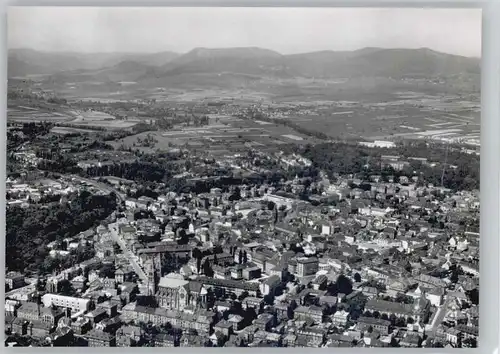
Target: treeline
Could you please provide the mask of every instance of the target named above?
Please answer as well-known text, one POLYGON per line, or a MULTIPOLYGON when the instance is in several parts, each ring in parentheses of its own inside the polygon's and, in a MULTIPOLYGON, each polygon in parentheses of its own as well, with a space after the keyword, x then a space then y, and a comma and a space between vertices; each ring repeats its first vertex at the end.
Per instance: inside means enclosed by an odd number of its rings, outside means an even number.
POLYGON ((172 174, 172 170, 167 169, 166 167, 158 163, 139 161, 135 161, 131 163, 123 162, 91 167, 86 170, 84 174, 88 177, 93 178, 91 177, 112 176, 132 180, 139 182, 160 182, 168 180, 172 174))
POLYGON ((40 93, 25 92, 24 90, 8 90, 7 97, 8 100, 14 100, 18 99, 27 100, 44 101, 48 103, 55 104, 67 104, 67 100, 62 98, 57 97, 52 95, 48 96, 40 93))
POLYGON ((76 161, 65 155, 61 154, 52 154, 50 159, 43 159, 38 162, 37 168, 43 171, 46 171, 60 173, 69 173, 73 174, 81 172, 81 168, 78 166, 76 161))
POLYGON ((211 188, 219 188, 225 192, 227 192, 231 186, 245 185, 250 186, 254 185, 259 186, 265 183, 274 186, 278 186, 284 180, 290 180, 296 176, 300 178, 308 178, 315 179, 318 175, 318 170, 313 167, 298 167, 288 170, 279 169, 245 176, 231 176, 233 175, 215 177, 204 179, 172 179, 169 183, 169 189, 176 192, 193 193, 208 193, 211 188))
POLYGON ((156 120, 154 124, 155 127, 165 130, 173 129, 174 126, 180 124, 185 124, 188 126, 193 126, 198 127, 205 126, 209 124, 209 120, 208 116, 198 116, 194 115, 188 116, 184 116, 162 117, 156 120))
POLYGON ((80 129, 91 130, 96 131, 100 131, 104 132, 108 130, 108 128, 100 126, 86 125, 82 126, 81 124, 61 123, 57 123, 56 126, 61 127, 71 128, 80 129))
POLYGON ((91 244, 86 246, 77 248, 76 250, 72 250, 68 256, 54 256, 56 257, 49 256, 45 257, 44 261, 40 264, 35 267, 32 265, 28 268, 33 270, 42 274, 47 274, 51 273, 55 270, 66 269, 72 267, 92 258, 95 256, 95 249, 91 244))
POLYGON ((8 270, 15 270, 23 272, 27 268, 36 269, 41 268, 48 254, 47 244, 53 241, 60 241, 96 226, 97 222, 106 218, 116 209, 116 198, 115 194, 105 195, 94 195, 84 190, 81 194, 76 193, 68 196, 68 203, 53 203, 48 207, 37 205, 31 205, 27 208, 8 207, 6 213, 6 265, 8 270))
MULTIPOLYGON (((120 134, 106 134, 110 141, 117 137, 124 137, 144 132, 157 130, 154 126, 143 122, 140 122, 130 128, 130 131, 124 130, 125 131, 120 130, 119 132, 124 132, 120 134)), ((57 123, 56 126, 70 128, 90 130, 98 132, 108 132, 110 127, 105 127, 98 125, 86 125, 67 123, 57 123)))
POLYGON ((14 148, 25 142, 30 141, 34 139, 39 136, 43 135, 48 134, 54 125, 51 123, 45 122, 39 123, 31 122, 29 123, 24 123, 20 125, 11 125, 11 128, 7 132, 7 143, 9 148, 14 148))
POLYGON ((250 117, 253 120, 257 120, 264 121, 278 125, 286 126, 292 129, 301 134, 308 136, 314 137, 321 140, 327 140, 331 138, 328 135, 320 131, 308 129, 301 125, 296 123, 291 119, 279 119, 271 118, 263 113, 254 109, 250 109, 242 115, 239 115, 240 118, 247 119, 250 117))
POLYGON ((83 144, 79 143, 74 146, 73 145, 70 149, 70 153, 83 152, 91 150, 107 150, 111 151, 115 149, 114 148, 113 146, 104 142, 97 140, 92 140, 87 144, 83 144))
POLYGON ((415 175, 420 176, 424 182, 454 190, 470 190, 479 189, 480 178, 479 173, 479 156, 468 154, 443 144, 429 144, 421 142, 404 142, 393 148, 369 148, 353 143, 325 143, 296 148, 296 151, 313 162, 314 167, 326 172, 331 176, 353 174, 365 179, 370 175, 381 175, 383 179, 387 181, 389 176, 399 177, 404 176, 411 177, 415 175), (401 170, 396 170, 382 161, 382 155, 398 156, 402 160, 408 160, 408 164, 401 170), (412 157, 427 158, 428 163, 407 159, 412 157))

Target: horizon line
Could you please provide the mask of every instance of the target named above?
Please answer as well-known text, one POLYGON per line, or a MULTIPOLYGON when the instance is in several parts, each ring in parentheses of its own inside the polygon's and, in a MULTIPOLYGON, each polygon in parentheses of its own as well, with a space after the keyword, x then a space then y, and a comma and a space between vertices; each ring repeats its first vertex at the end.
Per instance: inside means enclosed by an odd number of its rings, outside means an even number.
POLYGON ((247 46, 239 47, 235 46, 227 47, 208 47, 198 46, 184 52, 179 52, 171 50, 155 51, 148 52, 148 51, 133 51, 129 52, 125 51, 102 52, 104 51, 90 52, 66 51, 50 51, 25 47, 8 48, 8 52, 18 50, 30 50, 36 52, 47 54, 69 54, 92 55, 103 54, 142 55, 149 55, 167 53, 177 54, 181 56, 189 53, 197 49, 219 50, 224 49, 259 49, 271 51, 283 56, 318 53, 325 52, 339 53, 346 52, 354 52, 369 49, 392 50, 428 50, 443 54, 475 59, 482 59, 481 53, 479 56, 469 56, 461 54, 456 54, 433 49, 429 47, 410 48, 408 47, 385 47, 371 46, 361 47, 357 49, 347 50, 320 49, 312 51, 300 52, 284 54, 276 50, 257 46, 247 46))

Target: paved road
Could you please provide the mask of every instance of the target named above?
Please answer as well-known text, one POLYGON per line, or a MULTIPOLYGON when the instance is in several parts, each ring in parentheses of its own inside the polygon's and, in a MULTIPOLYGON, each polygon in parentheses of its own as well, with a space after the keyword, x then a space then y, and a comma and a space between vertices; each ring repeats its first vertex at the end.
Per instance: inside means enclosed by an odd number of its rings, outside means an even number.
POLYGON ((83 181, 94 186, 95 187, 101 190, 105 191, 109 193, 114 192, 117 196, 121 203, 122 202, 126 199, 125 198, 124 194, 120 191, 104 183, 99 182, 95 180, 86 178, 80 176, 74 175, 70 175, 70 177, 80 181, 83 181))
POLYGON ((443 305, 440 306, 437 310, 436 317, 435 315, 434 320, 432 323, 432 327, 431 331, 434 335, 436 331, 438 326, 442 323, 446 314, 446 310, 448 307, 448 305, 451 300, 451 298, 445 295, 445 299, 443 305))
POLYGON ((119 224, 115 223, 108 226, 110 233, 114 241, 118 244, 122 251, 125 256, 132 266, 135 272, 138 274, 139 278, 145 282, 148 280, 147 276, 142 268, 138 263, 138 258, 127 246, 123 238, 119 234, 118 225, 119 224))
MULTIPOLYGON (((142 281, 146 282, 148 281, 147 276, 142 268, 138 263, 138 258, 128 247, 124 239, 119 235, 118 223, 109 224, 108 228, 113 239, 119 246, 136 273, 142 281)), ((95 180, 82 177, 75 175, 71 175, 71 177, 77 180, 83 181, 99 189, 110 193, 113 192, 116 194, 119 201, 123 202, 125 198, 124 194, 112 187, 106 184, 99 182, 95 180)))

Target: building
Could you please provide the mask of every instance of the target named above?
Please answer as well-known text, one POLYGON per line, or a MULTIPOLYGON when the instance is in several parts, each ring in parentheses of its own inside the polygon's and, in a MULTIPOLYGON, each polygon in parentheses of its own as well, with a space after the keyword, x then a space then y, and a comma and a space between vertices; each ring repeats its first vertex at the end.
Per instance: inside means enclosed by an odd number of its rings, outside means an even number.
POLYGON ((222 333, 226 338, 230 338, 229 337, 233 332, 234 327, 233 323, 227 320, 222 320, 215 324, 214 327, 214 331, 222 333))
POLYGON ((426 299, 428 299, 433 306, 439 306, 442 304, 444 295, 444 289, 442 288, 434 288, 425 294, 426 299))
POLYGON ((7 288, 6 292, 11 290, 16 289, 25 285, 25 278, 21 273, 17 272, 8 272, 5 277, 5 283, 7 287, 7 288))
POLYGON ((116 316, 117 314, 117 305, 113 303, 110 301, 107 301, 97 304, 97 308, 98 308, 102 309, 106 311, 107 316, 112 317, 116 316))
POLYGON ((42 296, 42 301, 45 307, 57 306, 71 309, 73 311, 77 312, 84 311, 88 311, 90 307, 90 299, 85 299, 74 297, 52 294, 46 294, 42 296))
POLYGON ((422 297, 418 298, 413 305, 396 302, 374 299, 368 300, 365 306, 365 311, 373 313, 378 312, 380 315, 385 314, 388 316, 393 315, 400 317, 404 317, 405 319, 412 318, 416 322, 424 321, 425 322, 428 318, 430 307, 430 302, 422 297))
POLYGON ((332 317, 332 321, 334 325, 340 327, 344 327, 346 326, 349 319, 349 312, 342 310, 340 311, 336 311, 334 315, 332 317))
POLYGON ((267 278, 260 284, 260 290, 263 296, 264 295, 274 295, 276 290, 277 290, 281 283, 281 278, 278 276, 274 275, 267 278))
POLYGON ((318 270, 319 266, 319 262, 317 258, 315 257, 302 257, 297 259, 297 265, 296 272, 299 277, 303 277, 316 274, 318 270))
POLYGON ((201 282, 195 281, 187 281, 179 274, 172 273, 160 279, 158 286, 158 290, 155 296, 160 307, 175 310, 183 309, 188 306, 192 306, 196 307, 203 306, 207 300, 207 290, 201 282))
POLYGON ((59 292, 59 288, 60 284, 59 284, 61 279, 58 277, 49 277, 46 282, 46 283, 45 287, 47 292, 51 293, 55 293, 59 292))
POLYGON ((116 337, 109 333, 94 329, 85 334, 84 338, 88 341, 88 346, 91 347, 115 347, 116 345, 116 337))
POLYGON ((90 330, 92 329, 92 325, 90 321, 86 318, 81 317, 76 320, 77 321, 72 322, 71 327, 74 333, 78 335, 82 335, 86 333, 90 330))
POLYGON ((245 292, 251 296, 255 296, 260 295, 260 291, 259 284, 253 283, 248 283, 243 281, 239 281, 228 279, 217 279, 205 277, 199 277, 196 281, 200 282, 207 290, 210 289, 216 290, 228 294, 232 293, 238 296, 245 292))
POLYGON ((49 324, 53 326, 57 325, 60 318, 64 317, 64 311, 51 308, 47 307, 43 307, 36 303, 30 302, 25 302, 17 311, 17 317, 20 319, 32 322, 34 323, 38 321, 49 324))
POLYGON ((146 323, 150 322, 157 325, 168 323, 175 327, 185 330, 195 330, 199 333, 209 333, 215 317, 215 313, 203 310, 198 310, 192 311, 185 309, 184 311, 170 310, 159 307, 156 308, 141 306, 134 303, 129 303, 122 308, 121 318, 125 321, 133 320, 136 321, 141 321, 146 323))
POLYGON ((188 287, 189 281, 185 280, 181 275, 177 274, 170 274, 166 276, 161 278, 158 285, 158 290, 156 296, 159 306, 164 308, 171 309, 183 309, 188 303, 189 294, 188 293, 188 287))
POLYGON ((361 316, 363 317, 358 318, 358 329, 362 331, 365 331, 370 329, 370 328, 378 332, 382 335, 386 335, 389 333, 389 329, 391 324, 391 322, 387 320, 379 319, 371 317, 365 317, 361 316))
POLYGON ((169 334, 165 333, 160 333, 155 337, 154 344, 155 342, 155 347, 174 347, 176 343, 175 338, 175 337, 169 334))
POLYGON ((94 325, 98 323, 107 317, 107 314, 105 309, 101 308, 98 308, 84 315, 84 317, 90 321, 92 325, 94 325))
POLYGON ((135 346, 140 343, 143 336, 143 332, 141 328, 142 327, 129 325, 128 326, 124 326, 118 329, 116 333, 116 347, 131 347, 135 346))

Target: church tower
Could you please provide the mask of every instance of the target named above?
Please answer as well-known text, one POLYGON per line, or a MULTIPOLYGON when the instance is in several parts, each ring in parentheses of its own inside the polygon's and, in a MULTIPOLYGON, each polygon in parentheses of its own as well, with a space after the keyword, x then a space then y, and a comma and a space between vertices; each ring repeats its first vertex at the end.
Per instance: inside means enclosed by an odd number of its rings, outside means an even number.
POLYGON ((154 260, 149 257, 145 260, 144 265, 144 271, 147 277, 148 296, 149 295, 155 295, 157 289, 156 288, 158 278, 157 277, 157 273, 154 260))

